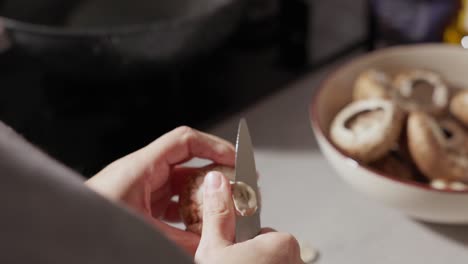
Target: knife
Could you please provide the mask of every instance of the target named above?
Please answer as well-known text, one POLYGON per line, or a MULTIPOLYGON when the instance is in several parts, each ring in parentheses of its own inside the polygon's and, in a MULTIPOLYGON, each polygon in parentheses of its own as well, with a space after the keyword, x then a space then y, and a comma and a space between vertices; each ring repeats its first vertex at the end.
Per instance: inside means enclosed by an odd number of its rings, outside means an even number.
MULTIPOLYGON (((234 182, 242 182, 250 186, 256 194, 257 198, 257 201, 260 201, 259 196, 257 174, 253 150, 251 139, 246 120, 242 118, 239 124, 236 145, 235 177, 234 182)), ((250 216, 236 216, 236 235, 235 233, 236 242, 241 242, 252 239, 259 234, 261 229, 260 220, 260 205, 254 214, 250 216)))

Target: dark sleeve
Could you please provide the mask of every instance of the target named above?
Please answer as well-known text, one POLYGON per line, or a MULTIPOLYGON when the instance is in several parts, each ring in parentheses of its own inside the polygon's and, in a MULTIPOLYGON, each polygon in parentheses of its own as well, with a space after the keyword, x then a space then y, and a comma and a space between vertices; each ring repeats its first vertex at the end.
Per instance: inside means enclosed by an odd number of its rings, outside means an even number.
POLYGON ((51 263, 70 264, 97 263, 101 264, 110 263, 114 264, 127 263, 191 263, 190 259, 178 248, 143 220, 129 210, 109 202, 83 185, 83 178, 48 157, 26 142, 12 130, 0 122, 0 263, 51 263))

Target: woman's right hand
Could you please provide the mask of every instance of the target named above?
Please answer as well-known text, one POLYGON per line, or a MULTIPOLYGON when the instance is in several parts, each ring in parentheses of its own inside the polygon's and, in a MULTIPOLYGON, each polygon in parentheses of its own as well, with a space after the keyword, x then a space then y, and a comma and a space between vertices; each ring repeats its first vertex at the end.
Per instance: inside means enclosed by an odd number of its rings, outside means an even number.
POLYGON ((225 263, 266 264, 304 264, 300 257, 300 248, 298 242, 291 234, 279 233, 269 229, 263 229, 261 234, 250 240, 240 243, 234 243, 235 233, 235 213, 232 201, 229 181, 221 174, 217 172, 210 172, 205 179, 203 224, 201 240, 195 256, 196 263, 205 264, 225 263))

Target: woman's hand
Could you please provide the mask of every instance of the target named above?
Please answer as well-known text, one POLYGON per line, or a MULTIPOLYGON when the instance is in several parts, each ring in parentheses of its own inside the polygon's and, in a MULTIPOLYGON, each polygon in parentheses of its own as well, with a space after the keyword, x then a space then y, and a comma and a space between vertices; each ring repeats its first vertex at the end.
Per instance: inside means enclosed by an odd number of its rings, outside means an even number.
POLYGON ((263 229, 262 234, 250 240, 240 243, 234 244, 235 234, 235 213, 231 196, 231 191, 229 181, 221 174, 217 172, 212 172, 206 176, 204 187, 204 203, 202 235, 200 245, 196 253, 195 262, 202 264, 215 264, 219 263, 232 264, 238 263, 249 264, 304 264, 300 257, 300 248, 298 242, 291 234, 279 233, 271 229, 263 229))
POLYGON ((102 195, 114 201, 122 201, 145 216, 166 235, 189 253, 194 254, 200 241, 200 237, 192 233, 175 228, 161 221, 179 221, 178 204, 170 199, 179 193, 181 184, 186 176, 192 173, 190 169, 177 166, 195 157, 207 159, 219 164, 234 166, 235 158, 235 150, 233 145, 226 141, 214 136, 203 133, 187 127, 179 127, 156 140, 147 146, 112 163, 86 182, 87 185, 102 195))

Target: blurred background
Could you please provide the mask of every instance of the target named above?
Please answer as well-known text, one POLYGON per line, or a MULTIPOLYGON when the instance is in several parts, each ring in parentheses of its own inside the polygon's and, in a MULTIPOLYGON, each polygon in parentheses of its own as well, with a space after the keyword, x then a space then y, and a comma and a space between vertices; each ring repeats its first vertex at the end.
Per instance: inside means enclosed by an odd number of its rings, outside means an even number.
POLYGON ((66 1, 46 0, 1 0, 0 5, 0 119, 52 156, 86 176, 90 176, 112 161, 147 144, 164 133, 180 125, 187 125, 203 130, 278 90, 287 89, 289 83, 308 73, 319 69, 352 52, 367 52, 387 46, 429 42, 440 42, 468 46, 468 7, 465 0, 200 0, 161 0, 157 1, 103 0, 66 1))

